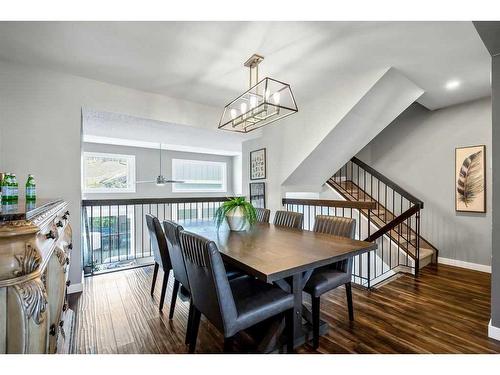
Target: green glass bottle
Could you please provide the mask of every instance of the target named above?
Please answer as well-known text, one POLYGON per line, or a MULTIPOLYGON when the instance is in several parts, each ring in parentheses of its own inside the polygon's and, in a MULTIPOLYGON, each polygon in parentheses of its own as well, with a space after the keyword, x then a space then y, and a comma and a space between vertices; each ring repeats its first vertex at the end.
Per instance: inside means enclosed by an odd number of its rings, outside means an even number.
POLYGON ((1 203, 5 203, 6 201, 6 197, 3 195, 6 193, 5 182, 6 175, 5 173, 1 175, 0 182, 0 197, 1 203))
POLYGON ((12 190, 11 197, 12 202, 17 202, 18 200, 18 195, 19 185, 15 174, 12 174, 11 177, 12 181, 11 186, 12 190))
POLYGON ((35 201, 36 199, 36 185, 35 180, 33 175, 29 174, 28 177, 25 187, 26 189, 26 201, 35 201))
POLYGON ((4 176, 2 183, 2 203, 8 203, 11 201, 10 186, 10 173, 6 173, 4 176))

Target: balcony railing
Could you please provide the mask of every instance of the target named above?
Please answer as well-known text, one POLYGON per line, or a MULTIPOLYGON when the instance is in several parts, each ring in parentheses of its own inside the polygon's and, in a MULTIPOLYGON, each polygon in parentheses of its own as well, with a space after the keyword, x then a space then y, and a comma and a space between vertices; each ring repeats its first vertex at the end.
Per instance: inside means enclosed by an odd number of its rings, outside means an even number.
POLYGON ((82 221, 84 274, 89 275, 113 271, 119 269, 148 265, 153 263, 152 250, 145 218, 148 213, 157 216, 159 220, 211 219, 219 206, 229 198, 225 197, 209 197, 197 198, 158 198, 136 199, 86 200, 82 200, 82 221))

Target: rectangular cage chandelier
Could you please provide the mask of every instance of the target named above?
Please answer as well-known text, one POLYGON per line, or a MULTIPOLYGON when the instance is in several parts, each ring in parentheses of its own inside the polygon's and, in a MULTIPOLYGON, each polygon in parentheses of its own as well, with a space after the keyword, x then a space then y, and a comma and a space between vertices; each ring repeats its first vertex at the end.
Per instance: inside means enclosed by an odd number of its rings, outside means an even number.
POLYGON ((257 129, 288 116, 299 111, 289 84, 267 77, 259 81, 258 78, 258 64, 264 59, 261 55, 254 54, 245 62, 244 66, 248 67, 250 71, 250 88, 245 92, 229 103, 225 107, 220 120, 218 128, 224 130, 246 133, 257 129))

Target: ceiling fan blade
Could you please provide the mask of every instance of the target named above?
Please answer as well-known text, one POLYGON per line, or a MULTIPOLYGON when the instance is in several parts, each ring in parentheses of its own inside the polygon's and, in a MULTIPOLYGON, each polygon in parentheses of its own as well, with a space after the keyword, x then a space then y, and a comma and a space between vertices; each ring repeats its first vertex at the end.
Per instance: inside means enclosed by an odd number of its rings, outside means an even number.
POLYGON ((149 183, 156 183, 156 181, 151 180, 149 181, 136 181, 136 184, 149 183))

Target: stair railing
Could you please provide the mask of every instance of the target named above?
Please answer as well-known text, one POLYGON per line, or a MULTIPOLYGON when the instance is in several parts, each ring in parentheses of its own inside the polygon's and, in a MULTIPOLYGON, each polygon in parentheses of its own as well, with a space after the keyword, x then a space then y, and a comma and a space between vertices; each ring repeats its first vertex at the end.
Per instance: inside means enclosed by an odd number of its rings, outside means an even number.
POLYGON ((365 239, 371 241, 378 241, 382 238, 378 255, 384 259, 384 243, 391 248, 389 252, 391 258, 387 261, 391 270, 408 268, 418 277, 420 246, 420 212, 424 205, 423 202, 408 192, 403 188, 362 161, 354 157, 347 163, 328 180, 327 184, 333 188, 348 201, 363 201, 375 202, 376 208, 371 212, 373 223, 377 229, 365 239), (393 259, 395 251, 398 255, 397 260, 393 259))

